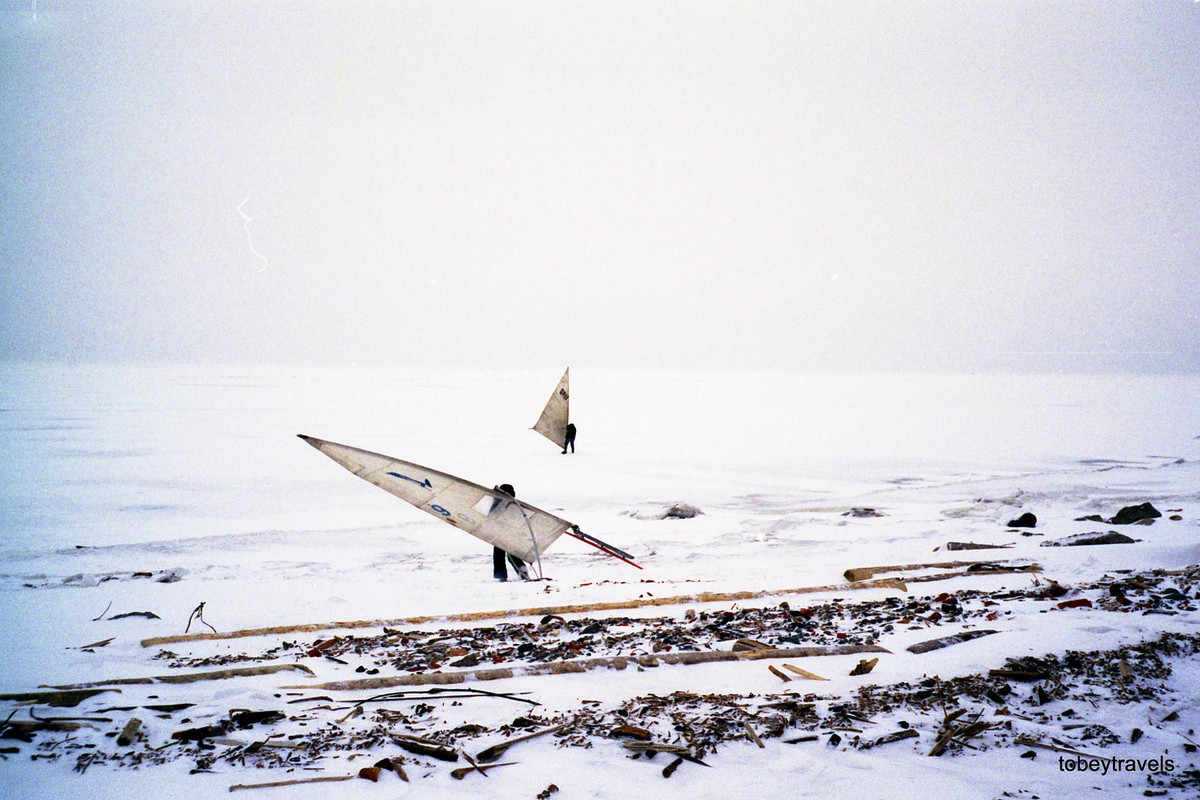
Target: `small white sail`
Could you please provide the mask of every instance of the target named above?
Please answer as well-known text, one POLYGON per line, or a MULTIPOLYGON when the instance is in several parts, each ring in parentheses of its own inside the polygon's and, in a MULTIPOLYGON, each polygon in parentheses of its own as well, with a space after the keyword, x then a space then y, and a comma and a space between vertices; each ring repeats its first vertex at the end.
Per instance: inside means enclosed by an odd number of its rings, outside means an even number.
POLYGON ((565 448, 566 436, 566 430, 569 420, 569 368, 567 368, 554 391, 550 397, 533 429, 554 443, 561 448, 565 448))
POLYGON ((541 553, 571 526, 570 522, 514 499, 505 494, 423 466, 346 445, 301 435, 302 439, 357 476, 408 502, 420 509, 528 563, 539 563, 541 553))

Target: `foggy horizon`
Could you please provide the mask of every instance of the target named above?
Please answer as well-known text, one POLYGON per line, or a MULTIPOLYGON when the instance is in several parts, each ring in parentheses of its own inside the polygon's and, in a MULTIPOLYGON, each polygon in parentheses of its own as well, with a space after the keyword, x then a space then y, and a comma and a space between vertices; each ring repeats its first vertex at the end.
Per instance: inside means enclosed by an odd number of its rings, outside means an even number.
POLYGON ((809 370, 1200 372, 1200 4, 944 3, 292 3, 6 2, 0 12, 0 242, 3 246, 0 361, 547 367, 573 366, 809 370))

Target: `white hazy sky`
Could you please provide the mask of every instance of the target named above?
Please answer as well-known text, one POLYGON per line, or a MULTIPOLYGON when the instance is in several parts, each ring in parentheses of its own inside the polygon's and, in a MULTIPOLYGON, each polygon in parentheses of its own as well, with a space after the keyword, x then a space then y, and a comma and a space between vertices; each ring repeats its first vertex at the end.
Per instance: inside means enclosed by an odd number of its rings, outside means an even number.
POLYGON ((1013 369, 1200 370, 1200 2, 1147 2, 618 2, 306 2, 0 1, 0 275, 0 357, 11 359, 369 362, 471 364, 1013 369))

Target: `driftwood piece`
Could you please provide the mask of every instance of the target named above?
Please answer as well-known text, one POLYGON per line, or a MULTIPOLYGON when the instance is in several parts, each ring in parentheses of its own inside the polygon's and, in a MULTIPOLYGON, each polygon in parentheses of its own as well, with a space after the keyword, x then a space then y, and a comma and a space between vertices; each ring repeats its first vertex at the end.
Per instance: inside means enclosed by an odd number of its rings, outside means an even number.
POLYGON ((876 746, 912 738, 920 737, 918 731, 912 728, 908 728, 885 735, 867 744, 862 746, 862 749, 869 749, 876 746))
POLYGON ((66 719, 52 719, 16 720, 9 720, 0 725, 7 733, 18 733, 23 737, 38 731, 69 732, 79 730, 86 727, 95 728, 82 720, 66 719))
POLYGON ((201 602, 193 611, 190 616, 185 631, 185 635, 190 631, 190 627, 193 621, 197 621, 203 624, 211 630, 213 634, 217 633, 216 629, 203 619, 203 613, 205 605, 205 602, 201 602))
POLYGON ((1041 671, 1031 670, 1019 670, 1002 668, 988 670, 989 677, 993 677, 1024 682, 1035 682, 1047 679, 1049 674, 1041 671))
POLYGON ((515 765, 520 762, 502 762, 504 763, 491 764, 485 767, 475 765, 453 769, 450 774, 454 778, 458 780, 464 779, 469 773, 477 771, 486 777, 488 770, 506 766, 515 765))
POLYGON ((933 747, 927 755, 933 757, 942 755, 945 751, 954 735, 954 729, 948 726, 939 733, 933 747))
POLYGON ((1059 539, 1042 542, 1041 547, 1090 546, 1129 543, 1136 543, 1138 540, 1114 531, 1106 532, 1093 532, 1076 534, 1059 539))
POLYGON ((638 753, 646 753, 650 754, 665 753, 675 755, 687 761, 706 767, 711 766, 694 755, 688 747, 681 745, 674 745, 657 742, 630 741, 622 743, 622 748, 638 753))
POLYGON ((951 541, 944 544, 944 549, 948 551, 963 551, 976 550, 999 549, 1008 549, 1013 546, 1010 544, 989 544, 970 542, 963 542, 951 541))
POLYGON ((736 652, 753 651, 757 651, 774 649, 772 646, 757 640, 750 638, 739 638, 733 645, 732 650, 736 652))
MULTIPOLYGON (((415 700, 423 698, 448 699, 480 698, 485 697, 505 699, 536 706, 542 705, 540 702, 517 696, 519 694, 528 694, 528 692, 510 693, 488 691, 469 687, 461 689, 447 689, 437 687, 426 690, 411 690, 386 693, 358 700, 349 701, 360 707, 366 703, 415 700)), ((325 697, 326 701, 332 698, 325 697)))
POLYGON ((91 716, 71 717, 41 717, 36 714, 34 708, 30 708, 29 713, 31 718, 36 721, 61 722, 69 721, 76 722, 90 722, 111 723, 112 719, 108 717, 91 716))
POLYGON ((304 664, 292 663, 290 664, 266 665, 251 667, 244 667, 194 673, 168 674, 136 678, 119 678, 65 686, 47 687, 54 689, 68 691, 115 685, 148 684, 165 684, 188 683, 209 680, 217 680, 230 678, 271 674, 283 671, 299 671, 312 675, 316 674, 304 664))
POLYGON ((1101 761, 1110 761, 1117 757, 1111 756, 1104 756, 1084 752, 1070 748, 1050 744, 1046 744, 1028 735, 1022 735, 1015 738, 1015 742, 1019 744, 1055 752, 1064 753, 1090 759, 1095 759, 1101 761))
POLYGON ((141 707, 149 710, 161 712, 169 714, 181 710, 193 707, 195 703, 172 703, 168 704, 146 704, 141 707))
POLYGON ((912 644, 905 649, 910 653, 921 654, 968 641, 985 636, 998 633, 1000 631, 989 629, 973 630, 912 644))
POLYGON ((546 663, 532 663, 514 667, 448 672, 443 671, 333 682, 308 686, 282 686, 286 689, 299 688, 329 691, 352 691, 402 686, 441 684, 457 684, 469 681, 485 681, 528 676, 581 673, 600 668, 625 669, 630 666, 646 668, 663 664, 682 665, 735 661, 825 656, 864 653, 891 652, 877 645, 841 645, 833 647, 809 647, 735 652, 723 651, 682 652, 640 656, 603 657, 546 663))
POLYGON ((962 561, 945 561, 943 562, 936 562, 900 565, 890 565, 863 567, 847 569, 844 573, 844 577, 848 580, 854 582, 864 581, 882 573, 913 571, 922 569, 966 567, 978 562, 962 561))
POLYGON ((783 664, 782 668, 800 677, 810 680, 826 681, 829 680, 816 674, 790 664, 783 664))
POLYGON ((383 769, 393 771, 399 776, 402 781, 408 783, 410 780, 400 761, 389 757, 380 760, 373 766, 383 769))
POLYGON ((1024 573, 1041 573, 1040 565, 1033 563, 1023 565, 1003 566, 985 562, 980 562, 965 570, 935 573, 924 575, 909 576, 905 579, 910 583, 935 582, 965 577, 976 577, 990 575, 1024 573))
POLYGON ((870 673, 879 661, 878 657, 868 659, 863 659, 854 667, 850 673, 851 676, 856 676, 868 674, 870 673))
POLYGON ((486 763, 494 761, 500 757, 513 745, 539 737, 546 734, 557 732, 569 727, 569 722, 555 726, 546 728, 541 730, 506 740, 490 746, 480 751, 475 757, 477 761, 486 763))
POLYGON ((298 750, 306 749, 306 744, 278 738, 284 734, 273 734, 263 739, 248 743, 242 740, 227 736, 215 736, 205 739, 210 743, 228 747, 245 747, 247 753, 254 753, 264 748, 298 750))
POLYGON ((410 737, 399 736, 394 739, 396 744, 403 749, 413 754, 450 762, 458 761, 459 755, 456 751, 441 745, 410 737))
POLYGON ((117 745, 124 747, 131 745, 136 739, 138 733, 142 725, 142 721, 138 718, 134 717, 127 722, 122 731, 117 738, 117 745))
POLYGON ((201 633, 147 638, 141 641, 142 647, 148 647, 194 641, 219 640, 291 633, 344 629, 420 625, 435 622, 475 621, 519 617, 536 617, 649 607, 724 602, 738 602, 769 597, 882 588, 906 591, 905 583, 896 579, 881 579, 873 581, 861 580, 850 583, 824 585, 772 590, 726 592, 704 592, 688 595, 637 598, 631 600, 505 610, 456 614, 419 616, 403 618, 345 621, 255 628, 221 633, 201 633))
POLYGON ((181 742, 200 741, 211 738, 224 736, 228 731, 227 727, 220 725, 208 725, 198 727, 180 730, 176 731, 171 734, 171 738, 181 742))
POLYGON ((633 725, 626 724, 621 725, 609 732, 609 736, 616 738, 624 738, 642 741, 648 741, 652 739, 653 735, 648 729, 633 725))
POLYGON ((281 787, 306 784, 347 781, 355 779, 358 775, 347 775, 343 776, 327 776, 252 784, 236 784, 229 787, 230 792, 249 789, 281 787))
POLYGON ((91 621, 98 621, 102 619, 108 612, 112 606, 112 601, 109 602, 104 611, 97 617, 91 621))
POLYGON ((235 728, 244 729, 263 723, 273 723, 286 718, 282 712, 275 710, 254 711, 247 709, 231 709, 229 713, 229 721, 235 728))
POLYGON ((90 650, 104 647, 114 641, 115 637, 111 637, 75 648, 70 648, 68 649, 90 650))
POLYGON ((101 689, 66 687, 55 690, 23 693, 0 694, 0 701, 11 701, 24 704, 38 704, 59 707, 75 707, 81 702, 95 695, 106 692, 121 692, 117 689, 101 689))
POLYGON ((965 567, 965 571, 949 572, 926 576, 909 576, 903 579, 907 582, 915 582, 943 580, 955 577, 984 574, 1002 574, 1012 572, 1040 572, 1040 566, 1032 563, 1024 564, 1013 564, 1003 561, 951 561, 947 562, 935 562, 901 565, 890 565, 852 568, 845 571, 844 576, 853 583, 872 579, 876 574, 895 572, 908 572, 927 569, 958 568, 965 567))
POLYGON ((947 717, 944 726, 928 756, 935 757, 941 756, 948 748, 951 743, 964 744, 967 740, 995 727, 995 723, 986 722, 976 719, 969 723, 957 727, 952 724, 966 709, 959 709, 958 712, 947 717))

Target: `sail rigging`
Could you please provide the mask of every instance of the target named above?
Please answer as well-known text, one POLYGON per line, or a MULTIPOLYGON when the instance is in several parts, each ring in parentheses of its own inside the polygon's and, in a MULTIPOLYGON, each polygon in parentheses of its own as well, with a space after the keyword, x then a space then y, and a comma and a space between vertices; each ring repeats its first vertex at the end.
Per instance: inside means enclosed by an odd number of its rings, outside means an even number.
POLYGON ((566 431, 569 420, 569 367, 568 367, 553 392, 532 429, 538 432, 561 448, 566 446, 566 431))
POLYGON ((491 489, 440 471, 378 453, 301 434, 300 438, 354 474, 428 513, 528 563, 540 563, 541 554, 562 534, 566 533, 636 567, 629 554, 580 531, 573 523, 525 503, 498 489, 491 489))

